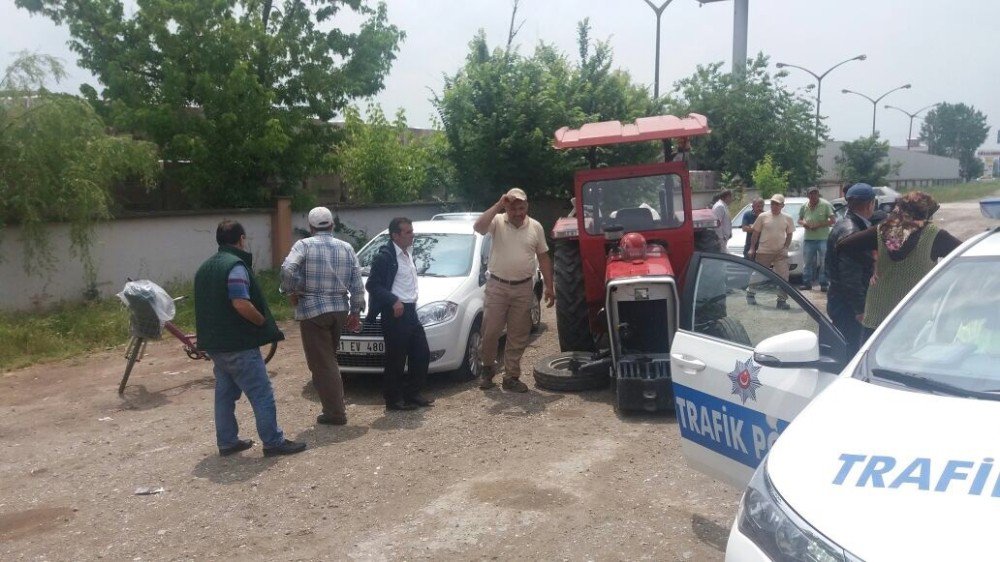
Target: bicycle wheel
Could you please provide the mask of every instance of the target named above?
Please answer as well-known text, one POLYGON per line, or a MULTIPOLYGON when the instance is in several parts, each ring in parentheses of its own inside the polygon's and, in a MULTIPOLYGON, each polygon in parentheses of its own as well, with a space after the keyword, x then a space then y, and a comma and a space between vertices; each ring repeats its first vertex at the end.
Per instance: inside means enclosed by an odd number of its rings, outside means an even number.
POLYGON ((126 386, 130 374, 140 354, 141 348, 144 342, 144 339, 139 337, 133 337, 126 352, 127 363, 123 377, 118 388, 118 394, 122 395, 126 386))
POLYGON ((277 342, 271 342, 262 346, 261 346, 260 350, 264 360, 265 365, 271 360, 275 354, 277 349, 277 342))

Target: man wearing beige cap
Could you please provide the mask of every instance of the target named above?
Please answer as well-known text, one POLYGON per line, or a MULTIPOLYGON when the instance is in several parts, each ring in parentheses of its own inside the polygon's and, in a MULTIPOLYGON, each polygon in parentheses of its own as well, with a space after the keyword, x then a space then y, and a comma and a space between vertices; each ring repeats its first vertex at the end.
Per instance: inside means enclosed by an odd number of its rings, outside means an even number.
MULTIPOLYGON (((752 228, 752 237, 748 257, 766 267, 772 268, 774 272, 787 282, 789 275, 788 251, 795 228, 792 217, 783 213, 784 201, 784 195, 776 194, 770 197, 770 212, 761 213, 756 220, 752 228)), ((778 291, 776 307, 782 310, 788 310, 787 295, 784 291, 778 291)), ((757 305, 753 284, 753 278, 747 288, 746 298, 749 305, 757 305)))
POLYGON ((480 388, 486 390, 494 387, 495 363, 499 338, 505 326, 507 332, 504 359, 505 372, 501 388, 515 392, 525 392, 529 389, 520 379, 520 361, 529 339, 531 324, 530 312, 534 297, 532 281, 536 262, 543 272, 545 304, 549 307, 554 305, 553 273, 544 231, 539 222, 527 216, 528 206, 527 195, 521 188, 513 187, 475 221, 474 230, 483 235, 492 234, 493 241, 488 263, 489 276, 486 283, 482 341, 480 355, 483 367, 480 388))

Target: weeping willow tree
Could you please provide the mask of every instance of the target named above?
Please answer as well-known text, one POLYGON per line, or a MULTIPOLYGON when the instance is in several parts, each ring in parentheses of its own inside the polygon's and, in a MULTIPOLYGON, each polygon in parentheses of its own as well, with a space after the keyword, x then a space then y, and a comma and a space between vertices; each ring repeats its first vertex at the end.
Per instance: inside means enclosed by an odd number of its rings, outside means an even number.
POLYGON ((151 186, 159 171, 157 151, 153 144, 110 133, 102 120, 85 100, 74 96, 50 92, 44 87, 48 80, 58 81, 66 76, 60 60, 42 54, 21 52, 0 78, 0 237, 11 225, 20 227, 24 270, 32 275, 50 271, 57 262, 49 228, 51 223, 65 223, 69 226, 70 252, 83 263, 89 286, 97 277, 91 253, 94 225, 109 217, 110 190, 114 182, 126 179, 137 180, 151 186))

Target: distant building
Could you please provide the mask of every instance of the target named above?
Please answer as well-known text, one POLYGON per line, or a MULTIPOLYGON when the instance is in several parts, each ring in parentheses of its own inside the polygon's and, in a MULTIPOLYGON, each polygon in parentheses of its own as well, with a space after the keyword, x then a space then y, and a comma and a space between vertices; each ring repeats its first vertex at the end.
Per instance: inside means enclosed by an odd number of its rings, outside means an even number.
MULTIPOLYGON (((925 150, 906 150, 906 148, 890 147, 888 157, 891 162, 901 164, 898 173, 889 176, 887 183, 894 188, 916 187, 961 182, 958 159, 928 154, 925 150)), ((836 157, 841 156, 842 141, 827 141, 819 152, 819 163, 824 172, 820 180, 820 184, 838 184, 842 181, 837 172, 836 157)))
POLYGON ((984 162, 984 177, 1000 177, 1000 150, 979 150, 976 155, 984 162))

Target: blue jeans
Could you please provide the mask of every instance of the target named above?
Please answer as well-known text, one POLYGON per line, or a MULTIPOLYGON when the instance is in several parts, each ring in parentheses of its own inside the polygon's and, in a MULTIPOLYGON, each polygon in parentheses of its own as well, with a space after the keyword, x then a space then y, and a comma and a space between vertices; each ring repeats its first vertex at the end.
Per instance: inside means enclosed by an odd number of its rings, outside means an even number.
POLYGON ((214 412, 218 447, 221 449, 235 445, 239 439, 239 429, 235 414, 235 406, 242 393, 246 394, 254 412, 257 430, 264 447, 275 447, 284 443, 284 435, 277 423, 275 402, 272 387, 259 349, 255 349, 233 352, 214 352, 210 353, 214 366, 214 372, 216 379, 214 412))
POLYGON ((811 286, 814 281, 818 281, 821 286, 828 286, 828 281, 825 270, 825 257, 827 246, 827 240, 804 240, 803 245, 803 251, 804 269, 802 279, 802 284, 806 286, 811 286))

